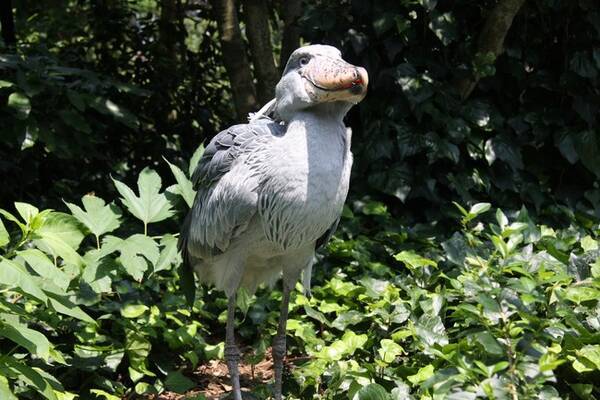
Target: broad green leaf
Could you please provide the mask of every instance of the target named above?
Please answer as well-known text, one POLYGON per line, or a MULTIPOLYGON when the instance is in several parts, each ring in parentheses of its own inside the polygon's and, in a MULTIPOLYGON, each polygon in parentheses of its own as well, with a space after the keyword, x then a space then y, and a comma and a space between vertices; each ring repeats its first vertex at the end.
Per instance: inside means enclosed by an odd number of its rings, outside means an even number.
POLYGON ((169 217, 174 213, 164 193, 160 193, 161 184, 161 180, 158 174, 149 168, 145 168, 139 175, 138 182, 139 197, 126 185, 114 179, 113 179, 115 186, 121 195, 121 200, 131 213, 146 224, 161 221, 169 217))
POLYGON ((389 282, 385 280, 377 279, 369 277, 365 277, 360 279, 360 283, 364 286, 366 290, 365 294, 370 297, 376 299, 382 297, 389 285, 389 282))
POLYGON ((148 306, 140 304, 130 304, 123 307, 120 311, 121 315, 126 318, 131 318, 129 319, 137 318, 143 314, 149 309, 148 306))
POLYGON ((205 148, 203 144, 201 144, 195 151, 189 162, 188 176, 192 176, 204 152, 205 148))
POLYGON ((409 269, 413 269, 420 268, 428 266, 437 267, 437 263, 434 261, 423 257, 409 250, 405 250, 395 255, 394 258, 398 261, 403 262, 409 269))
POLYGON ((92 252, 88 252, 85 257, 85 261, 86 265, 81 276, 81 280, 89 285, 92 290, 96 293, 108 293, 112 292, 112 280, 115 275, 118 268, 118 263, 111 257, 97 257, 92 252))
POLYGON ((485 351, 491 354, 497 355, 501 355, 505 352, 498 342, 490 333, 486 331, 482 331, 477 333, 474 335, 476 339, 481 345, 485 351))
POLYGON ((159 257, 154 267, 154 273, 164 270, 170 269, 171 265, 174 263, 177 258, 178 254, 177 243, 177 238, 170 234, 162 236, 160 243, 162 249, 159 257))
POLYGON ((110 394, 107 392, 103 390, 99 389, 91 389, 90 392, 92 394, 103 397, 106 400, 121 400, 121 397, 110 394))
POLYGON ((71 392, 63 391, 56 391, 55 389, 55 395, 57 396, 57 400, 76 400, 79 396, 76 394, 71 392))
POLYGON ((358 400, 390 400, 391 398, 387 391, 381 385, 374 383, 372 383, 366 386, 365 386, 358 391, 356 397, 357 395, 358 400))
POLYGON ((252 294, 251 294, 243 287, 241 287, 238 291, 236 298, 236 304, 237 306, 241 311, 243 315, 246 315, 250 306, 252 298, 252 294))
POLYGON ((140 281, 143 277, 144 272, 148 269, 148 261, 155 266, 160 256, 158 247, 155 241, 151 238, 147 236, 139 234, 135 234, 124 240, 109 235, 105 240, 106 246, 111 247, 116 251, 120 252, 119 260, 125 269, 127 273, 131 275, 135 280, 140 281))
POLYGON ((401 355, 405 351, 400 345, 389 339, 382 339, 380 343, 380 347, 378 351, 380 358, 387 364, 391 363, 395 360, 397 356, 401 355))
POLYGON ((4 225, 1 219, 0 220, 0 247, 4 247, 6 245, 10 242, 10 238, 9 234, 4 225))
POLYGON ((117 206, 112 203, 106 205, 103 199, 92 195, 85 195, 82 200, 85 211, 75 204, 65 202, 72 214, 92 232, 97 238, 106 233, 112 232, 120 226, 121 211, 117 206))
POLYGON ((4 399, 5 400, 18 400, 17 398, 11 390, 9 386, 9 384, 7 378, 3 376, 0 376, 0 398, 4 399))
POLYGON ((450 43, 458 38, 458 36, 455 18, 453 17, 452 13, 449 12, 441 14, 434 10, 431 14, 431 22, 429 23, 429 27, 445 46, 449 45, 450 43))
POLYGON ((600 257, 599 257, 593 262, 595 263, 590 264, 591 269, 591 273, 592 277, 596 278, 596 279, 600 278, 600 257))
POLYGON ((50 357, 50 351, 51 345, 47 338, 41 333, 22 324, 14 326, 12 324, 0 323, 0 335, 11 340, 28 350, 32 354, 48 362, 50 357))
POLYGON ((60 212, 52 212, 45 216, 42 226, 34 233, 43 236, 48 235, 59 239, 76 251, 84 236, 81 224, 71 215, 60 212))
POLYGON ((14 85, 13 82, 8 81, 4 80, 0 80, 0 89, 8 87, 12 87, 14 85))
POLYGON ((71 279, 60 269, 56 267, 52 261, 43 253, 36 249, 27 249, 22 251, 17 252, 17 255, 23 258, 35 272, 36 272, 43 278, 49 280, 64 291, 68 288, 71 279))
POLYGON ((8 107, 12 109, 15 113, 16 118, 23 120, 27 118, 31 111, 31 107, 30 100, 25 94, 18 92, 13 92, 8 98, 8 107))
POLYGON ((585 359, 585 364, 589 366, 593 366, 593 369, 600 370, 600 345, 587 345, 576 351, 576 353, 580 361, 582 361, 581 358, 585 359))
POLYGON ((586 168, 596 175, 596 177, 600 177, 600 157, 597 156, 600 154, 600 140, 597 131, 591 129, 574 134, 573 135, 573 139, 577 153, 586 168))
POLYGON ((56 257, 61 257, 65 262, 73 265, 79 268, 83 267, 83 259, 76 251, 83 237, 79 224, 75 218, 67 214, 54 212, 48 215, 40 229, 35 231, 34 241, 38 247, 56 257))
POLYGON ((30 224, 35 216, 39 215, 39 209, 27 203, 19 202, 14 203, 15 208, 23 220, 26 224, 30 224))
POLYGON ((467 252, 467 244, 465 239, 459 232, 455 232, 450 239, 446 241, 441 243, 441 245, 445 252, 447 260, 452 263, 458 266, 462 266, 465 260, 467 252))
POLYGON ((327 318, 321 311, 317 310, 309 305, 310 304, 304 304, 303 307, 305 312, 307 316, 314 319, 327 326, 331 326, 330 322, 327 318))
POLYGON ((509 222, 507 217, 506 216, 502 211, 499 207, 496 212, 496 219, 501 230, 502 232, 506 226, 507 226, 509 222))
POLYGON ((592 287, 582 286, 571 286, 565 289, 565 298, 579 304, 582 302, 596 300, 600 299, 600 290, 596 289, 592 287))
POLYGON ((27 385, 31 387, 48 400, 58 400, 50 382, 36 368, 32 368, 13 359, 9 358, 5 360, 10 369, 17 373, 20 379, 27 385))
POLYGON ((356 350, 362 347, 367 341, 369 337, 365 334, 358 335, 351 331, 347 331, 342 337, 342 338, 335 341, 330 345, 325 347, 316 354, 316 357, 331 361, 341 360, 343 357, 353 355, 356 350))
POLYGON ((378 17, 374 19, 373 23, 372 23, 374 31, 377 36, 380 36, 394 27, 395 22, 393 13, 382 13, 378 17))
POLYGON ((342 331, 346 330, 348 326, 357 324, 365 320, 366 317, 364 313, 356 310, 349 310, 339 314, 336 318, 331 324, 331 326, 342 331))
POLYGON ((578 397, 580 399, 591 400, 595 400, 595 397, 592 397, 592 393, 594 389, 594 385, 592 384, 576 383, 571 383, 573 384, 569 384, 569 386, 578 397))
POLYGON ((506 162, 515 172, 523 168, 523 162, 520 148, 510 136, 501 134, 489 139, 485 143, 485 155, 489 165, 491 165, 498 159, 506 162))
POLYGON ((489 203, 477 203, 470 208, 469 213, 469 214, 476 215, 476 216, 486 212, 491 208, 491 204, 489 203))
POLYGON ((587 252, 598 249, 598 242, 590 236, 588 235, 587 235, 581 239, 581 246, 584 251, 587 252))
POLYGON ((361 287, 351 282, 342 280, 338 278, 332 278, 327 285, 329 290, 330 289, 337 295, 342 297, 347 296, 352 292, 359 290, 361 287))
POLYGON ((3 209, 0 209, 0 215, 4 216, 7 220, 12 222, 16 224, 20 228, 22 233, 25 234, 27 229, 25 224, 24 224, 16 217, 11 213, 3 209))
POLYGON ((139 124, 139 122, 136 116, 124 107, 115 103, 109 99, 101 97, 96 97, 88 104, 93 108, 103 114, 111 116, 116 120, 132 129, 136 129, 139 124))
POLYGON ((483 311, 483 315, 493 324, 497 324, 500 320, 502 316, 502 311, 498 302, 498 301, 485 293, 480 293, 477 297, 478 304, 482 307, 483 311))
POLYGON ((193 188, 192 182, 186 177, 184 173, 180 168, 175 165, 170 163, 167 159, 163 158, 168 164, 176 180, 177 185, 175 185, 176 193, 183 197, 189 208, 191 208, 193 204, 196 193, 193 188))
POLYGON ((183 393, 191 389, 197 385, 193 381, 186 377, 179 371, 173 371, 168 374, 165 381, 165 385, 168 389, 177 393, 183 393))
POLYGON ((26 269, 26 268, 14 261, 6 259, 0 258, 0 285, 13 289, 18 289, 38 300, 45 303, 47 302, 47 297, 26 269))
POLYGON ((434 316, 425 314, 420 317, 415 325, 415 331, 424 346, 432 346, 436 344, 445 345, 449 343, 448 337, 446 334, 445 327, 440 317, 436 315, 434 316))
POLYGON ((428 379, 434 375, 434 367, 431 363, 419 369, 417 373, 413 375, 407 377, 407 378, 413 385, 417 385, 422 382, 423 382, 428 379))
POLYGON ((67 298, 68 297, 53 293, 47 292, 51 306, 57 312, 92 324, 96 324, 96 321, 87 314, 81 308, 67 298))

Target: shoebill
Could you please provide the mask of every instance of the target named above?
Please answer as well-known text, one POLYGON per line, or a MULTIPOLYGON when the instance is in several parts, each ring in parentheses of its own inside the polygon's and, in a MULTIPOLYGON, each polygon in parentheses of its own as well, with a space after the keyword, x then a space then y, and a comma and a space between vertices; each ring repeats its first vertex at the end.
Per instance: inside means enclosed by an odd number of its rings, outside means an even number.
POLYGON ((249 123, 232 126, 216 135, 207 146, 192 177, 197 194, 192 208, 184 221, 179 244, 185 263, 194 269, 199 280, 224 291, 228 299, 225 356, 232 383, 234 400, 241 400, 238 365, 240 354, 234 339, 234 318, 238 288, 244 287, 251 293, 262 283, 272 284, 282 276, 283 283, 280 319, 272 347, 275 380, 273 397, 278 400, 282 397, 283 360, 286 353, 286 324, 291 291, 303 272, 304 286, 308 288, 316 249, 326 243, 336 229, 348 191, 352 159, 350 148, 351 134, 342 121, 348 111, 365 97, 369 77, 365 69, 344 61, 339 50, 328 45, 311 45, 300 48, 293 52, 276 87, 276 97, 250 118, 249 123))

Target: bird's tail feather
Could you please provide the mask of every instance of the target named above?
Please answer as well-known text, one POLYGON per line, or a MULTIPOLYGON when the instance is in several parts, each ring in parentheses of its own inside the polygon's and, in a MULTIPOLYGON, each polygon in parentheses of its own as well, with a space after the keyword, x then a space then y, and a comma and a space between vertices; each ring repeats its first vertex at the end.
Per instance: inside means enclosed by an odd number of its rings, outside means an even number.
POLYGON ((193 268, 190 261, 190 257, 188 249, 188 241, 190 232, 191 218, 191 210, 187 215, 183 223, 178 242, 178 249, 181 253, 182 258, 182 262, 179 268, 180 288, 182 290, 187 302, 190 307, 193 305, 195 298, 195 292, 196 288, 193 268))

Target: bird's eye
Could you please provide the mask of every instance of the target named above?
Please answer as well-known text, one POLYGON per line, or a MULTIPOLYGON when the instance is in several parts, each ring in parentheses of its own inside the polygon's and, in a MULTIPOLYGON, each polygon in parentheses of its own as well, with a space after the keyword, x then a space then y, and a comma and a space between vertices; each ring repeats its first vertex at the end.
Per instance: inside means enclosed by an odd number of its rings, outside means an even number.
POLYGON ((299 59, 299 62, 300 66, 304 66, 308 64, 309 60, 308 57, 303 57, 299 59))

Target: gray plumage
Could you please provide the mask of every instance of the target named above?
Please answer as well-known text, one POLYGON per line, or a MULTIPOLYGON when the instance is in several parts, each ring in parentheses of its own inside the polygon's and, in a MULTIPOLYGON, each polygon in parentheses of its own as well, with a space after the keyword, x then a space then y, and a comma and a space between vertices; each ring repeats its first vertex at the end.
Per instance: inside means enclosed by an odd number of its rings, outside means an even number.
MULTIPOLYGON (((192 177, 197 194, 193 205, 183 224, 179 244, 186 265, 193 266, 200 281, 211 283, 226 293, 229 298, 226 350, 226 357, 232 378, 235 399, 241 399, 237 366, 239 355, 233 337, 235 294, 241 286, 253 292, 260 283, 272 283, 282 275, 284 281, 281 319, 273 347, 275 378, 275 399, 281 399, 282 360, 285 353, 285 323, 290 293, 301 272, 305 272, 304 285, 308 287, 316 248, 325 245, 336 229, 348 191, 352 157, 350 150, 351 133, 343 124, 343 117, 352 106, 364 98, 368 77, 364 69, 349 64, 342 60, 339 50, 329 46, 314 45, 298 49, 292 54, 276 90, 276 97, 251 118, 248 124, 235 125, 215 136, 207 146, 192 177)), ((183 279, 194 280, 190 272, 183 279)))

